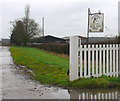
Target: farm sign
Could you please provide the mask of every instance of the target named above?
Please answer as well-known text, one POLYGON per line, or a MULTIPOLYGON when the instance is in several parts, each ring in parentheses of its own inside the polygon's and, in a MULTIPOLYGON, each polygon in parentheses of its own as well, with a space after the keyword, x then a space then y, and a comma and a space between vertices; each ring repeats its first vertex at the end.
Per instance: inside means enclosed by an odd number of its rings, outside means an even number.
POLYGON ((94 14, 89 14, 89 32, 103 32, 103 31, 104 26, 103 28, 104 24, 103 26, 104 20, 104 14, 102 13, 92 13, 94 14))

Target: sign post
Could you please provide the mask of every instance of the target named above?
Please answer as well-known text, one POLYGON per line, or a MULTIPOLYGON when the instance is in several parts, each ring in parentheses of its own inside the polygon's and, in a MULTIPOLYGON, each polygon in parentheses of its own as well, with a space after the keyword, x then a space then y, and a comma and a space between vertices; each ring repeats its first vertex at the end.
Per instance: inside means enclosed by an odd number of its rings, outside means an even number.
POLYGON ((92 13, 90 12, 90 8, 88 8, 88 29, 87 33, 88 43, 89 41, 89 32, 103 32, 104 28, 104 13, 101 13, 100 11, 97 13, 92 13))
POLYGON ((89 32, 103 32, 103 26, 104 28, 103 24, 104 14, 102 13, 95 13, 93 14, 89 14, 89 32))

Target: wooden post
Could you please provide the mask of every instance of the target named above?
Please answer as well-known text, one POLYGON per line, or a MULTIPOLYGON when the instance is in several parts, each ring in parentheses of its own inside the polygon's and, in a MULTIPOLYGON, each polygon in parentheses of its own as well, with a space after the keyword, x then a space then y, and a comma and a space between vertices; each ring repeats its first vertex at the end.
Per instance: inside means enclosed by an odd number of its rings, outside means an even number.
POLYGON ((107 55, 106 59, 107 57, 106 66, 106 71, 108 77, 109 69, 109 56, 108 51, 109 53, 108 47, 108 43, 107 45, 107 55))
MULTIPOLYGON (((94 67, 95 62, 93 61, 95 61, 94 58, 95 54, 94 56, 94 50, 92 50, 92 76, 94 76, 94 69, 95 65, 94 67)), ((94 45, 92 45, 92 49, 94 49, 94 45)))
POLYGON ((97 48, 98 50, 98 45, 96 45, 96 75, 98 78, 98 51, 97 48))
POLYGON ((105 66, 106 68, 105 63, 105 45, 103 45, 103 74, 105 74, 105 66))
POLYGON ((91 56, 90 45, 88 45, 88 77, 90 77, 91 73, 91 68, 90 70, 91 66, 91 56))
MULTIPOLYGON (((118 44, 118 58, 117 58, 118 59, 118 76, 120 76, 120 43, 118 44)), ((119 41, 120 42, 120 41, 119 41)))
MULTIPOLYGON (((99 65, 100 71, 99 69, 100 75, 101 76, 103 72, 102 71, 102 51, 103 50, 99 50, 99 65)), ((100 43, 99 48, 101 49, 102 47, 100 43)))
POLYGON ((77 36, 73 36, 71 37, 70 38, 70 81, 72 81, 78 79, 78 37, 77 36))
MULTIPOLYGON (((110 76, 112 76, 112 50, 110 50, 110 76)), ((112 48, 112 45, 110 43, 110 48, 112 48)))
POLYGON ((119 73, 118 72, 120 71, 120 69, 119 71, 120 65, 119 66, 120 63, 119 64, 120 61, 118 54, 119 56, 120 54, 118 53, 119 51, 119 43, 117 46, 118 49, 116 51, 116 65, 117 77, 120 75, 118 75, 119 73), (119 60, 119 61, 118 61, 118 60, 119 60))
POLYGON ((88 45, 84 45, 85 50, 84 51, 84 76, 86 79, 87 71, 87 56, 86 58, 87 53, 86 55, 87 51, 86 52, 87 48, 86 46, 88 45))
POLYGON ((115 77, 115 66, 116 68, 115 63, 115 44, 113 44, 113 74, 114 72, 113 76, 115 77))

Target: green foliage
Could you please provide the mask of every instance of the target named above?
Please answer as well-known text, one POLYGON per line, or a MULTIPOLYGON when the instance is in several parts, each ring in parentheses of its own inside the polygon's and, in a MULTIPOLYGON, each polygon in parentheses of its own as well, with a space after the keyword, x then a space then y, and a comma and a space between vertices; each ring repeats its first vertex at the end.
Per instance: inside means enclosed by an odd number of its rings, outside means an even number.
POLYGON ((85 88, 90 89, 91 88, 98 89, 99 88, 100 89, 105 88, 105 89, 109 88, 120 87, 120 82, 118 81, 114 82, 114 80, 118 79, 119 78, 120 79, 119 77, 108 77, 106 76, 107 77, 102 76, 98 78, 83 78, 79 80, 76 80, 71 83, 70 84, 69 86, 73 88, 78 88, 76 89, 80 88, 79 89, 85 88), (111 80, 112 78, 113 80, 112 82, 111 80), (109 81, 108 79, 109 78, 109 81))
POLYGON ((53 55, 48 53, 48 52, 41 50, 33 48, 21 47, 11 47, 10 50, 11 52, 15 63, 19 65, 24 65, 28 68, 32 70, 34 73, 33 78, 44 84, 48 84, 52 85, 57 86, 68 88, 80 89, 84 88, 91 89, 105 88, 109 88, 120 87, 120 77, 110 77, 104 76, 97 78, 84 78, 77 80, 76 80, 72 82, 69 81, 69 77, 67 75, 67 71, 69 67, 69 64, 68 59, 59 57, 60 56, 53 55))
POLYGON ((21 21, 19 20, 15 22, 15 25, 11 35, 11 43, 13 43, 17 45, 21 45, 21 43, 25 44, 26 42, 25 28, 24 23, 21 21))
POLYGON ((39 33, 41 32, 39 28, 38 23, 36 23, 34 19, 31 19, 29 18, 30 14, 30 9, 29 5, 27 5, 25 11, 25 17, 21 18, 23 19, 13 21, 12 23, 13 27, 11 37, 11 43, 17 45, 28 45, 26 44, 30 43, 30 39, 35 37, 38 36, 39 33))
POLYGON ((53 44, 47 43, 46 44, 45 43, 38 45, 34 45, 32 46, 40 49, 43 49, 51 52, 55 52, 56 53, 69 55, 69 44, 59 44, 51 43, 53 44))

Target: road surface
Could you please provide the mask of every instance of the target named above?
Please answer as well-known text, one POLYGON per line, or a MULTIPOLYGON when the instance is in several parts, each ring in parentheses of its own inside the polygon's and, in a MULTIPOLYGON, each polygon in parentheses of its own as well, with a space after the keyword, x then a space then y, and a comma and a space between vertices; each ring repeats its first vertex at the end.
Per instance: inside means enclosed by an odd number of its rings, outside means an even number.
POLYGON ((51 87, 46 85, 41 85, 40 83, 33 81, 32 81, 24 74, 19 70, 16 69, 16 65, 14 64, 12 59, 11 54, 8 47, 0 47, 0 58, 2 57, 2 62, 1 59, 0 59, 0 63, 2 63, 0 70, 2 73, 2 83, 0 81, 0 84, 2 84, 2 95, 2 99, 69 99, 70 97, 67 90, 55 87, 51 87))

